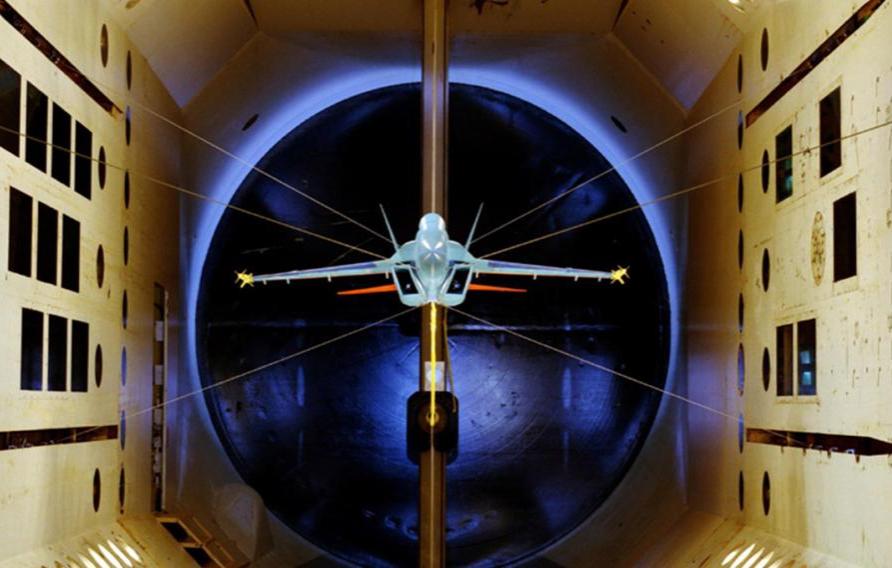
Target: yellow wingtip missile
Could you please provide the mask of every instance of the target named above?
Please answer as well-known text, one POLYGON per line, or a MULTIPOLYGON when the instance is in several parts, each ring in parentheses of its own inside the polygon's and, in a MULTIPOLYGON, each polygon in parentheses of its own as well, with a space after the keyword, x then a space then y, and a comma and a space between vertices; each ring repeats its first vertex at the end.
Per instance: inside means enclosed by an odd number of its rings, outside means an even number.
POLYGON ((235 273, 236 277, 236 281, 240 288, 244 288, 246 285, 253 287, 254 283, 254 278, 253 274, 243 271, 242 272, 236 271, 235 273))
POLYGON ((611 284, 618 282, 620 285, 625 284, 625 278, 629 278, 628 267, 623 267, 621 266, 611 272, 610 279, 611 284))

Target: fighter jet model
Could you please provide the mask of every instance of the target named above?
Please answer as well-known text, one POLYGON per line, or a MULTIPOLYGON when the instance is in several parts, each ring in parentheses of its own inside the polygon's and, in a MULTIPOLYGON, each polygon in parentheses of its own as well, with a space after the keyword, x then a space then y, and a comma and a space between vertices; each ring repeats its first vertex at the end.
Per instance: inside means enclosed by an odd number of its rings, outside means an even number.
POLYGON ((602 271, 554 267, 476 258, 468 251, 482 208, 478 212, 465 245, 449 239, 444 218, 435 213, 427 213, 421 218, 416 238, 399 246, 385 213, 384 220, 395 251, 391 258, 383 260, 259 275, 236 271, 236 282, 242 287, 262 282, 327 279, 381 274, 393 281, 387 285, 343 291, 338 295, 351 295, 396 292, 404 305, 415 307, 430 303, 448 307, 462 304, 469 290, 500 292, 525 292, 523 289, 475 284, 471 281, 482 274, 495 274, 538 277, 556 277, 603 280, 624 284, 628 273, 628 267, 620 267, 611 271, 602 271))

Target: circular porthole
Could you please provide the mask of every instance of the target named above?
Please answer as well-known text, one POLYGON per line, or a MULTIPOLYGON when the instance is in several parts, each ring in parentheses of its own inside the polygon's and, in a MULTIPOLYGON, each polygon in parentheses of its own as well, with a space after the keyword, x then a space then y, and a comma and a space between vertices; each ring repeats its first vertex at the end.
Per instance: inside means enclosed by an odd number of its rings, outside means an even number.
POLYGON ((738 502, 739 510, 743 512, 744 506, 744 479, 743 472, 741 471, 738 478, 738 502))
POLYGON ((769 288, 770 278, 770 259, 769 254, 767 249, 764 249, 762 259, 762 269, 761 267, 763 289, 767 292, 769 288))
POLYGON ((737 252, 738 252, 738 261, 739 269, 743 269, 744 257, 744 238, 742 230, 739 232, 737 252))
POLYGON ((739 173, 738 180, 737 197, 738 207, 738 211, 742 213, 744 201, 744 190, 743 175, 739 173))
POLYGON ((770 508, 770 495, 771 491, 769 475, 766 470, 763 474, 762 485, 762 502, 764 514, 768 515, 770 508))
POLYGON ((125 472, 122 466, 119 476, 119 482, 118 493, 120 511, 123 515, 126 493, 125 472))
POLYGON ((246 131, 253 126, 258 119, 259 115, 255 113, 245 122, 241 129, 242 131, 246 131))
POLYGON ((106 181, 106 152, 103 145, 99 150, 97 169, 98 171, 98 181, 100 189, 104 189, 106 181))
POLYGON ((615 116, 611 115, 610 118, 613 123, 615 127, 623 133, 627 133, 627 128, 621 120, 615 116))
POLYGON ((763 349, 762 362, 762 380, 764 389, 767 393, 770 383, 771 363, 770 354, 767 347, 763 349))
POLYGON ((767 29, 763 29, 761 39, 761 46, 760 50, 761 62, 761 66, 763 71, 767 69, 769 58, 769 38, 767 29))
POLYGON ((745 375, 745 365, 744 348, 742 343, 739 345, 737 361, 737 370, 738 374, 737 385, 739 395, 744 395, 745 375))
POLYGON ((743 453, 745 439, 745 435, 744 418, 742 414, 740 414, 738 420, 738 442, 739 452, 743 453))
POLYGON ((743 138, 744 134, 744 119, 742 111, 739 111, 738 115, 737 124, 737 143, 738 149, 742 149, 743 138))
POLYGON ((124 202, 125 209, 129 209, 130 199, 130 178, 129 171, 125 171, 124 178, 124 190, 123 194, 124 202))
POLYGON ((128 106, 125 111, 125 141, 127 145, 130 145, 131 137, 131 117, 132 115, 131 108, 128 106))
POLYGON ((96 264, 96 269, 97 283, 99 288, 103 287, 105 268, 104 248, 100 244, 97 249, 96 264))
POLYGON ((121 448, 124 449, 126 444, 126 429, 127 431, 126 414, 122 409, 120 416, 119 435, 121 448))
POLYGON ((763 192, 767 193, 769 187, 770 177, 770 165, 768 152, 769 151, 765 150, 762 155, 761 172, 761 181, 763 192))
POLYGON ((101 386, 103 373, 103 355, 101 345, 97 344, 94 356, 94 378, 97 389, 101 386))
POLYGON ((125 73, 126 77, 126 83, 128 90, 132 87, 132 59, 131 52, 128 50, 126 57, 126 69, 125 73))
POLYGON ((737 71, 737 89, 738 93, 742 93, 743 81, 743 63, 742 54, 738 54, 737 71))
POLYGON ((103 67, 107 66, 108 61, 109 47, 109 40, 107 27, 104 23, 101 28, 100 37, 100 50, 101 62, 103 67))
POLYGON ((93 497, 92 502, 94 511, 98 512, 100 506, 101 498, 101 479, 99 471, 97 467, 94 472, 93 481, 93 497))
POLYGON ((123 293, 122 302, 122 326, 125 330, 127 328, 128 318, 128 297, 126 289, 123 293))
POLYGON ((738 309, 738 328, 739 332, 742 332, 744 327, 744 302, 743 293, 739 294, 738 309))
POLYGON ((126 347, 123 347, 121 354, 120 372, 121 380, 121 385, 126 387, 127 381, 127 367, 128 369, 127 360, 127 352, 126 347))
POLYGON ((123 257, 124 265, 127 265, 129 262, 129 229, 126 225, 124 228, 123 241, 123 257))

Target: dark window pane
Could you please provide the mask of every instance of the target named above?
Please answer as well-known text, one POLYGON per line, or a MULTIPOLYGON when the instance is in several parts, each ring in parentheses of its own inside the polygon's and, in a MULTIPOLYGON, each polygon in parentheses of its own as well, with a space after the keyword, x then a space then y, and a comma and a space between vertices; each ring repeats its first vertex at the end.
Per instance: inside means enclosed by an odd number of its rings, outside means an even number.
POLYGON ((84 322, 72 320, 71 363, 71 391, 78 392, 86 392, 88 389, 88 373, 89 329, 89 325, 84 322))
POLYGON ((47 96, 29 83, 27 87, 26 116, 26 131, 27 137, 25 145, 25 153, 26 161, 41 171, 46 171, 47 159, 47 141, 48 113, 49 109, 47 96))
POLYGON ((58 214, 56 210, 42 203, 38 203, 38 230, 37 253, 37 278, 44 282, 56 284, 57 280, 58 227, 58 214))
POLYGON ((856 207, 856 194, 853 192, 834 202, 833 238, 834 244, 834 282, 853 276, 857 274, 857 230, 856 207))
POLYGON ((776 170, 776 201, 778 203, 791 196, 793 192, 793 160, 792 155, 793 151, 792 144, 793 146, 792 126, 789 126, 776 137, 776 150, 775 154, 776 160, 775 166, 776 170))
POLYGON ((34 310, 22 309, 21 342, 21 374, 20 385, 22 390, 42 390, 43 326, 43 314, 34 310))
POLYGON ((48 391, 65 391, 67 386, 66 368, 67 364, 67 340, 68 322, 65 318, 50 314, 48 325, 48 362, 47 373, 48 391))
POLYGON ((71 176, 71 116, 67 112, 57 105, 53 103, 53 112, 52 145, 51 152, 52 160, 51 165, 52 177, 64 185, 69 185, 71 176))
POLYGON ((90 130, 77 121, 75 131, 75 171, 74 188, 76 192, 90 199, 92 186, 92 134, 90 130))
POLYGON ((793 393, 793 328, 792 324, 777 327, 777 346, 776 350, 777 360, 776 371, 777 369, 777 396, 791 396, 793 393))
POLYGON ((32 229, 33 221, 32 216, 33 200, 30 196, 10 187, 9 230, 8 267, 10 271, 27 276, 31 276, 32 240, 32 229))
POLYGON ((18 157, 20 142, 20 116, 21 94, 21 76, 4 62, 0 60, 0 128, 0 146, 18 157))
POLYGON ((62 277, 61 285, 65 288, 77 292, 79 291, 80 235, 80 223, 77 221, 67 216, 63 216, 62 251, 62 277))
POLYGON ((798 323, 797 328, 798 360, 798 395, 816 395, 816 373, 817 369, 816 358, 816 320, 812 319, 804 321, 798 323))
POLYGON ((821 100, 819 107, 820 117, 820 175, 824 176, 837 168, 841 165, 841 118, 840 89, 838 88, 821 100))

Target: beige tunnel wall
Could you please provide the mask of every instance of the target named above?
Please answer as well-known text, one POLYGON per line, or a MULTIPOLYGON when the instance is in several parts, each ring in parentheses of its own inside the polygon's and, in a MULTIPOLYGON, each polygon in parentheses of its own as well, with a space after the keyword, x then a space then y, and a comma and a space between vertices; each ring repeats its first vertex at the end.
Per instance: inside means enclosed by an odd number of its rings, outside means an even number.
MULTIPOLYGON (((41 34, 121 110, 108 113, 4 19, 0 21, 0 58, 21 75, 22 95, 21 129, 24 133, 26 84, 32 84, 50 99, 49 132, 53 130, 52 104, 58 104, 76 120, 93 132, 90 200, 49 175, 55 158, 48 152, 46 173, 25 162, 24 138, 20 138, 19 156, 0 149, 0 291, 0 351, 6 363, 0 376, 0 432, 109 426, 120 428, 115 439, 72 443, 66 429, 47 435, 60 443, 38 447, 0 447, 0 562, 31 551, 28 559, 13 561, 13 565, 41 565, 78 557, 95 538, 114 538, 140 548, 116 522, 124 516, 142 516, 150 512, 151 470, 151 412, 155 326, 153 301, 156 282, 168 290, 171 315, 178 310, 178 195, 147 180, 148 176, 179 184, 180 141, 178 133, 148 118, 137 107, 144 104, 175 118, 180 111, 125 34, 96 2, 39 2, 13 0, 9 3, 41 34), (70 377, 64 391, 48 392, 45 378, 42 390, 25 391, 20 388, 23 307, 89 324, 87 392, 71 392, 70 377), (36 262, 38 201, 79 222, 79 292, 36 280, 33 269, 36 262), (11 187, 33 198, 32 276, 24 276, 8 270, 11 187), (107 64, 101 62, 101 29, 107 29, 107 64), (99 282, 97 260, 99 246, 104 253, 104 278, 99 282), (100 148, 107 162, 104 186, 100 184, 100 148), (126 109, 130 107, 131 130, 129 145, 125 138, 126 109), (98 471, 98 510, 94 511, 94 475, 98 471), (129 172, 129 205, 124 202, 125 170, 129 172), (127 321, 124 327, 123 300, 127 293, 127 321), (132 85, 127 84, 128 57, 132 71, 132 85), (121 412, 133 416, 121 427, 121 412), (124 231, 130 248, 125 257, 124 231), (122 350, 127 349, 126 365, 122 363, 122 350)), ((169 341, 168 358, 177 360, 176 341, 169 341)), ((173 320, 168 331, 174 340, 179 330, 173 320)), ((176 380, 176 367, 170 366, 168 381, 176 380)), ((70 331, 66 367, 70 376, 70 331)), ((47 365, 46 340, 44 336, 43 367, 47 365)))
POLYGON ((892 458, 861 456, 751 442, 738 443, 738 415, 745 428, 891 438, 892 384, 888 381, 892 359, 890 291, 892 204, 892 127, 857 134, 892 119, 892 8, 886 2, 868 21, 743 132, 742 148, 738 148, 737 110, 744 116, 862 5, 863 1, 769 2, 752 14, 751 29, 693 110, 689 122, 699 121, 738 98, 739 108, 695 129, 687 146, 685 186, 722 178, 690 196, 688 273, 686 279, 689 392, 693 398, 731 416, 723 416, 689 408, 688 492, 691 508, 753 528, 749 532, 717 531, 711 539, 692 529, 687 538, 710 541, 713 553, 775 537, 829 555, 828 564, 846 561, 859 565, 886 565, 892 549, 887 533, 892 519, 892 458), (776 326, 816 319, 817 396, 777 396, 776 326), (857 207, 857 275, 834 283, 834 200, 855 191, 857 207), (842 167, 821 178, 819 101, 838 86, 841 96, 842 167), (790 124, 793 130, 793 196, 776 203, 775 137, 790 124), (761 162, 766 151, 769 162, 768 185, 763 191, 761 162), (738 350, 742 352, 742 391, 738 390, 738 350), (767 63, 762 69, 763 30, 767 40, 767 63), (742 92, 737 93, 738 57, 741 63, 742 92), (742 208, 738 209, 738 181, 742 181, 742 208), (738 257, 738 239, 742 239, 742 261, 738 257), (738 302, 744 302, 740 327, 738 302), (763 273, 763 255, 770 259, 763 273))

